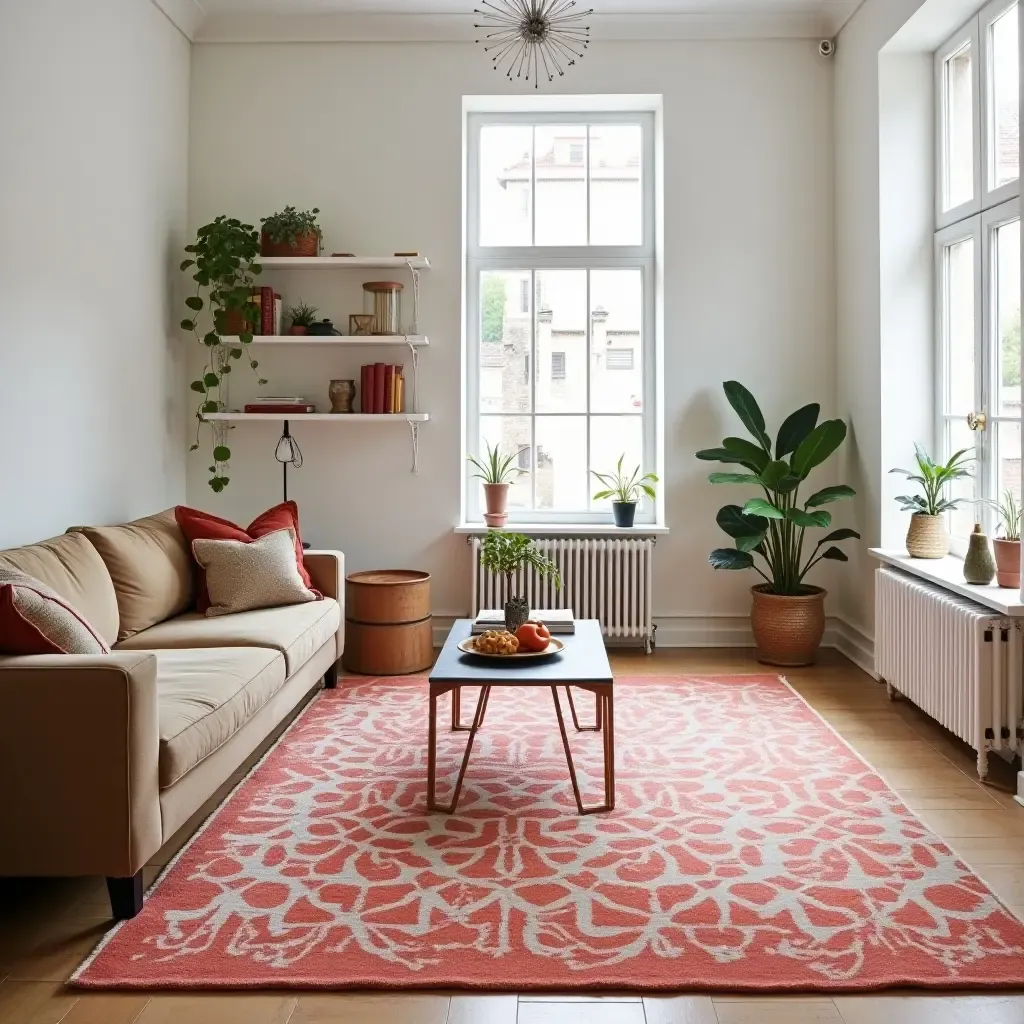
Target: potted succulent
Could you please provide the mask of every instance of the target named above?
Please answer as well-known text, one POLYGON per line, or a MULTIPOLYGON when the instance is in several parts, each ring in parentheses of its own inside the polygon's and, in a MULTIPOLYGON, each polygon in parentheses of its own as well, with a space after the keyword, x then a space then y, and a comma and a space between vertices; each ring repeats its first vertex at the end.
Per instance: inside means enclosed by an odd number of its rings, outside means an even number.
POLYGON ((656 499, 656 492, 653 485, 659 482, 659 478, 652 472, 639 477, 640 466, 636 467, 630 476, 626 477, 623 467, 624 453, 618 461, 614 474, 603 474, 592 470, 590 471, 605 487, 593 495, 593 500, 597 501, 611 498, 615 525, 621 528, 631 528, 634 524, 636 508, 641 494, 646 494, 652 501, 656 499))
POLYGON ((322 247, 322 231, 317 222, 318 208, 300 212, 291 206, 286 206, 284 210, 261 219, 260 255, 267 257, 317 257, 322 247))
POLYGON ((486 511, 483 518, 489 527, 502 527, 507 519, 507 507, 509 482, 512 477, 523 472, 517 465, 518 454, 527 449, 524 446, 512 454, 503 455, 498 444, 493 447, 486 443, 486 456, 483 460, 473 455, 466 456, 468 460, 478 471, 472 475, 482 480, 485 495, 486 511))
POLYGON ((829 529, 833 516, 821 506, 854 496, 853 489, 845 485, 828 486, 801 500, 800 491, 810 473, 838 449, 848 433, 843 420, 818 421, 821 406, 812 403, 796 411, 782 423, 773 448, 760 408, 751 393, 736 381, 724 383, 725 396, 754 440, 726 437, 721 447, 697 452, 698 459, 738 466, 744 471, 713 472, 708 479, 714 485, 751 485, 760 489, 763 496, 751 498, 743 506, 727 505, 718 512, 717 523, 734 540, 734 547, 713 550, 708 561, 717 570, 754 569, 765 581, 752 588, 753 603, 751 619, 759 660, 772 665, 793 666, 812 664, 824 633, 824 589, 804 583, 807 576, 822 560, 846 562, 849 558, 835 543, 861 536, 847 527, 830 532, 805 554, 808 530, 829 529), (755 555, 763 560, 767 572, 755 563, 755 555))
POLYGON ((1021 525, 1024 509, 1012 491, 1007 488, 1000 501, 986 500, 986 503, 998 512, 1003 537, 993 538, 998 586, 1019 589, 1021 584, 1021 525))
MULTIPOLYGON (((196 440, 189 448, 192 452, 199 448, 199 433, 205 421, 203 415, 222 411, 226 406, 226 388, 233 361, 241 358, 243 351, 261 386, 268 382, 258 376, 258 362, 251 357, 249 347, 254 337, 245 314, 252 300, 253 284, 261 269, 255 261, 259 250, 258 234, 253 226, 222 215, 198 229, 195 242, 185 247, 189 257, 182 261, 179 269, 183 272, 192 270, 191 276, 196 285, 195 293, 184 299, 190 315, 179 322, 182 329, 193 333, 208 358, 202 374, 189 385, 198 396, 196 440), (208 305, 213 324, 205 331, 200 328, 200 316, 208 305), (227 346, 221 341, 224 336, 236 336, 242 347, 227 346)), ((210 486, 217 494, 228 485, 227 464, 232 452, 224 442, 223 423, 212 423, 213 444, 210 486)))
POLYGON ((309 332, 309 328, 316 323, 317 308, 301 302, 299 304, 290 308, 288 314, 290 321, 289 334, 293 336, 306 336, 309 332))
POLYGON ((912 512, 906 543, 908 553, 912 558, 929 559, 944 558, 949 552, 950 540, 944 514, 966 502, 966 498, 949 499, 944 496, 944 489, 949 482, 971 476, 965 465, 975 457, 966 449, 958 451, 944 464, 936 464, 919 444, 915 444, 915 457, 918 468, 917 472, 896 468, 889 473, 900 474, 922 487, 923 495, 901 495, 896 498, 902 510, 912 512))
POLYGON ((504 606, 505 624, 507 631, 514 633, 530 618, 529 599, 515 593, 515 576, 521 569, 530 567, 543 577, 550 576, 558 589, 561 584, 560 573, 555 563, 542 554, 534 547, 531 539, 523 535, 493 529, 488 531, 481 548, 481 564, 490 571, 504 577, 506 601, 504 606))

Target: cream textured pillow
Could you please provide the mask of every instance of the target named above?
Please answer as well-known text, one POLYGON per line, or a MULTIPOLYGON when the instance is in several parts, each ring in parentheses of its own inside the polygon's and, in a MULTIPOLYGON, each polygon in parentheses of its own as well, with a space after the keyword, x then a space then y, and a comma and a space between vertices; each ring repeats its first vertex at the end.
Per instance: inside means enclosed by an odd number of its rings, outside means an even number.
POLYGON ((109 647, 79 612, 47 585, 32 577, 15 570, 0 567, 0 653, 16 655, 57 654, 93 655, 109 653, 109 647))
POLYGON ((285 529, 270 533, 252 542, 198 539, 192 542, 195 560, 205 572, 210 601, 206 616, 217 616, 255 609, 316 601, 317 595, 304 584, 297 567, 294 530, 285 529))

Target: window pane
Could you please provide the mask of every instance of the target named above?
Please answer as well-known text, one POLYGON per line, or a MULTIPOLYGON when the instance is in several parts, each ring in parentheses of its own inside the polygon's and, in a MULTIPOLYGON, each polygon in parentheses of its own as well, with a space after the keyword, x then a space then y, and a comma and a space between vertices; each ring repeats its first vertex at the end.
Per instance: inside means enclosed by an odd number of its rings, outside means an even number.
MULTIPOLYGON (((641 416, 593 416, 591 420, 591 468, 604 474, 614 474, 620 456, 624 455, 623 469, 627 476, 632 474, 634 468, 642 464, 643 442, 643 429, 641 416)), ((592 501, 593 509, 610 510, 610 500, 592 501)), ((596 478, 591 477, 591 495, 604 487, 596 478)), ((654 467, 642 467, 639 476, 649 471, 654 467)))
POLYGON ((536 509, 571 512, 587 509, 587 479, 585 459, 586 443, 586 416, 538 416, 536 420, 536 509))
MULTIPOLYGON (((532 473, 531 422, 528 416, 480 416, 480 457, 486 452, 486 446, 498 444, 503 452, 508 454, 520 452, 516 465, 524 471, 510 479, 509 497, 509 508, 530 509, 532 500, 532 473)), ((479 500, 480 508, 484 507, 482 484, 477 479, 476 484, 481 486, 479 500)))
POLYGON ((535 244, 539 246, 587 245, 587 129, 585 125, 573 126, 537 126, 535 130, 535 167, 536 213, 535 244))
POLYGON ((531 313, 529 307, 531 272, 526 270, 481 273, 480 282, 480 364, 479 389, 481 413, 520 412, 528 413, 530 409, 530 379, 531 313), (523 311, 523 293, 525 289, 527 309, 523 311))
POLYGON ((487 246, 531 245, 532 218, 531 201, 531 171, 533 147, 533 131, 531 126, 481 126, 480 138, 480 244, 487 246))
POLYGON ((643 289, 641 272, 637 269, 611 270, 595 270, 591 271, 591 316, 592 334, 591 357, 591 411, 596 412, 639 413, 643 408, 642 309, 643 289))
POLYGON ((1011 491, 1019 504, 1022 496, 1021 483, 1021 421, 1004 421, 997 424, 997 494, 993 496, 1001 499, 1005 491, 1011 491))
POLYGON ((586 270, 537 270, 536 275, 537 305, 536 324, 536 408, 538 412, 586 412, 586 270))
POLYGON ((968 238, 946 248, 945 269, 946 399, 945 413, 964 415, 975 409, 976 402, 975 329, 975 255, 974 239, 968 238))
POLYGON ((991 51, 992 59, 991 78, 992 82, 991 99, 992 108, 988 114, 991 133, 989 152, 989 186, 993 189, 1019 178, 1019 146, 1018 11, 1015 5, 991 25, 991 51))
POLYGON ((947 60, 945 66, 945 157, 944 209, 949 210, 971 200, 974 195, 974 154, 972 50, 968 43, 947 60))
MULTIPOLYGON (((973 503, 981 497, 980 482, 980 464, 976 461, 967 466, 972 476, 954 481, 946 487, 946 497, 967 499, 965 503, 950 513, 950 531, 952 536, 966 543, 980 514, 980 509, 973 503)), ((979 436, 971 431, 964 419, 953 419, 946 422, 945 450, 941 457, 944 462, 955 452, 963 449, 974 450, 979 436)))
POLYGON ((997 325, 999 350, 998 369, 1000 378, 999 397, 999 415, 1019 415, 1021 407, 1021 326, 1020 223, 1018 219, 999 228, 995 231, 995 320, 997 325))
POLYGON ((590 210, 590 245, 641 245, 643 241, 641 174, 642 132, 639 125, 625 126, 592 125, 590 129, 590 210))

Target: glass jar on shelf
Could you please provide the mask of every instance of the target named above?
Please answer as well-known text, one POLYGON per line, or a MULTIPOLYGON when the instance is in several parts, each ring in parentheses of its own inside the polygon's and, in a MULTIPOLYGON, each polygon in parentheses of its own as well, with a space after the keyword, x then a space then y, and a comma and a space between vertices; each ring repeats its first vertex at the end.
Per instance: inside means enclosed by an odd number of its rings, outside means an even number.
POLYGON ((363 310, 365 314, 372 314, 374 318, 373 333, 379 335, 398 335, 402 333, 401 322, 401 296, 403 287, 401 283, 390 281, 376 281, 363 283, 363 310))

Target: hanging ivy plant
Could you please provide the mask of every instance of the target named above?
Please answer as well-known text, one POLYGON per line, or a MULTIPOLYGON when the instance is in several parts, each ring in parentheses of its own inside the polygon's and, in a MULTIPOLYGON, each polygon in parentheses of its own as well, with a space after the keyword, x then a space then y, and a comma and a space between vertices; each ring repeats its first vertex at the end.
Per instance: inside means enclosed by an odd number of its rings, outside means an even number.
MULTIPOLYGON (((190 384, 191 390, 200 396, 195 415, 197 421, 196 438, 189 451, 198 450, 201 430, 206 421, 203 415, 225 410, 226 378, 231 372, 233 362, 245 355, 261 386, 268 382, 258 374, 258 364, 248 347, 253 339, 251 322, 253 285, 262 268, 255 262, 259 252, 259 235, 253 226, 222 215, 199 229, 194 243, 184 248, 191 256, 180 263, 182 273, 194 267, 195 294, 187 297, 185 303, 191 313, 179 323, 182 329, 193 333, 206 352, 207 360, 201 376, 190 384), (200 326, 200 315, 208 306, 213 328, 204 332, 200 326), (225 346, 222 339, 236 333, 242 348, 225 346)), ((228 446, 218 441, 215 430, 210 485, 217 494, 228 485, 227 466, 231 453, 228 446)))

